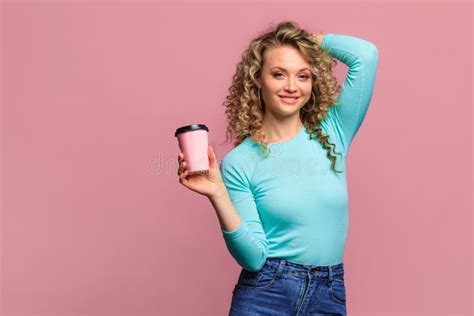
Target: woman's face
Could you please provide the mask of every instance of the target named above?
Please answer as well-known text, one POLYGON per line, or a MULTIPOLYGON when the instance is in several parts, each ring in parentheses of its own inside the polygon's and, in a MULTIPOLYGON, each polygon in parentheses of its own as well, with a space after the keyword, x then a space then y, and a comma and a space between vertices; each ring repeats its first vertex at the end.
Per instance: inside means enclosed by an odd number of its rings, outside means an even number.
POLYGON ((300 52, 295 48, 288 46, 270 48, 266 50, 263 55, 263 66, 261 78, 257 81, 262 90, 262 97, 265 104, 265 112, 270 111, 274 117, 286 117, 299 114, 300 109, 304 106, 311 96, 312 88, 312 77, 310 64, 306 62, 300 52), (290 98, 285 99, 285 96, 290 98))

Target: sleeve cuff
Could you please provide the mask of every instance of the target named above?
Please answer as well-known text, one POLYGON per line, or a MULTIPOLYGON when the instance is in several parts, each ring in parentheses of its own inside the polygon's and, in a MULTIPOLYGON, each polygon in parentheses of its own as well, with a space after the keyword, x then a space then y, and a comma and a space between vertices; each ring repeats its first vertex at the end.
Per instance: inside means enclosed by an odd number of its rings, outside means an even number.
POLYGON ((324 50, 327 50, 329 46, 329 42, 331 38, 333 35, 330 33, 326 33, 323 38, 322 44, 321 45, 324 50))

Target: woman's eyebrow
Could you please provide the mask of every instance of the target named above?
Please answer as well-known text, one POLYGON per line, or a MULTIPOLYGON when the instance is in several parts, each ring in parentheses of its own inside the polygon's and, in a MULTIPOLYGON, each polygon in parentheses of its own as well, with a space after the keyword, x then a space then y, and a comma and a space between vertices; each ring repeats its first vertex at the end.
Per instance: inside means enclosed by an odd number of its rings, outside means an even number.
MULTIPOLYGON (((286 71, 286 69, 282 67, 276 66, 277 67, 272 67, 272 69, 275 68, 282 69, 280 70, 286 71)), ((299 72, 306 70, 310 70, 309 71, 311 70, 308 68, 304 68, 298 71, 299 72)))

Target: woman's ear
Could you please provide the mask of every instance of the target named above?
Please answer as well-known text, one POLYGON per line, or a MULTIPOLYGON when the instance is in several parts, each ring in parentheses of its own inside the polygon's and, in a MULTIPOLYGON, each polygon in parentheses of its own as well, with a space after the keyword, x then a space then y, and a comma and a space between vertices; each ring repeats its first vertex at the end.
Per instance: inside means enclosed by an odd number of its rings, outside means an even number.
POLYGON ((256 79, 256 83, 257 87, 261 89, 262 85, 261 87, 261 83, 260 79, 256 79))

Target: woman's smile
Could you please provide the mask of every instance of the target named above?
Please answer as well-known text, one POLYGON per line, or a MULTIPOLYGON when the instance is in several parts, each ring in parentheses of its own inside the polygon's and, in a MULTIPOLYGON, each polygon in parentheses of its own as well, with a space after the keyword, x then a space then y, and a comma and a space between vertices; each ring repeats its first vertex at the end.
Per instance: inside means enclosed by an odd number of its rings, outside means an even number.
POLYGON ((295 105, 299 99, 299 97, 285 97, 279 96, 280 99, 283 104, 290 105, 295 105))

